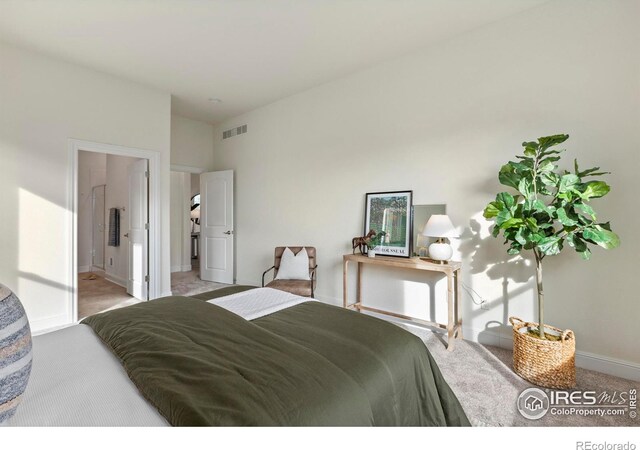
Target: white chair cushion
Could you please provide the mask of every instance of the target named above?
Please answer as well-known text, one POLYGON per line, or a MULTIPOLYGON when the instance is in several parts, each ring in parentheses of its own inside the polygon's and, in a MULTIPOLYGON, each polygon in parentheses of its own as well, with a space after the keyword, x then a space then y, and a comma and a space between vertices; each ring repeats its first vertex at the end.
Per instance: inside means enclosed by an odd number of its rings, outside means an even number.
POLYGON ((275 278, 277 280, 310 280, 309 271, 309 260, 307 252, 304 246, 296 255, 287 247, 285 249, 281 258, 279 269, 275 278))

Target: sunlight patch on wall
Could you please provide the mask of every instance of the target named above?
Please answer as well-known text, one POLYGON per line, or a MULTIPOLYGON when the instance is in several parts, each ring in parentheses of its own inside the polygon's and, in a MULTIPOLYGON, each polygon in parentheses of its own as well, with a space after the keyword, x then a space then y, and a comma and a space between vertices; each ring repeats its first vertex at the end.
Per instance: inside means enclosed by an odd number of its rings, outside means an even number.
MULTIPOLYGON (((66 227, 68 213, 66 209, 23 188, 18 189, 18 287, 21 299, 29 315, 41 318, 60 315, 61 307, 59 303, 64 296, 52 295, 53 290, 69 292, 68 275, 69 260, 67 248, 69 231, 66 227)), ((70 308, 70 305, 65 305, 64 309, 70 308)))

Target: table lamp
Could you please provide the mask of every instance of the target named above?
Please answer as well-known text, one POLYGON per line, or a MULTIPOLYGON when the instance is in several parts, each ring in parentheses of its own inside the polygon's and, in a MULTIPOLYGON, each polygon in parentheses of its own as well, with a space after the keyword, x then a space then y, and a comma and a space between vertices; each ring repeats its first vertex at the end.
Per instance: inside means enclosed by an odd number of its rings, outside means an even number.
POLYGON ((421 234, 424 236, 437 238, 437 241, 433 243, 429 246, 429 256, 431 259, 445 263, 450 260, 453 254, 453 250, 448 242, 445 242, 444 238, 455 238, 459 236, 451 221, 447 215, 441 215, 435 214, 430 217, 421 234))

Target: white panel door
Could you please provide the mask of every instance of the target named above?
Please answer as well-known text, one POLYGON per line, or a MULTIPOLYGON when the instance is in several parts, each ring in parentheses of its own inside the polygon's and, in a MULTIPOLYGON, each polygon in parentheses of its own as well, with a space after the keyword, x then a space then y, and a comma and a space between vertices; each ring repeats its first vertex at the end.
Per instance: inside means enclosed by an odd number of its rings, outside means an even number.
POLYGON ((129 261, 127 291, 130 295, 141 300, 148 300, 148 198, 148 160, 144 159, 135 162, 128 166, 128 188, 129 192, 128 211, 129 224, 128 239, 128 257, 129 261))
POLYGON ((221 171, 200 174, 200 193, 201 197, 200 216, 200 275, 202 280, 233 284, 234 280, 234 257, 233 253, 234 245, 233 198, 233 170, 221 171))

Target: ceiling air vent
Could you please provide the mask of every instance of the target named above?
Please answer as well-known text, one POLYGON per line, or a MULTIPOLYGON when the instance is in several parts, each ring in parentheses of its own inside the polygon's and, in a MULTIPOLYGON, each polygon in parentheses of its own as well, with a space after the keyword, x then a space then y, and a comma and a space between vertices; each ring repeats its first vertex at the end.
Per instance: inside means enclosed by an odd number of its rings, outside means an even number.
POLYGON ((247 124, 240 126, 224 131, 223 132, 223 139, 225 139, 233 137, 237 135, 243 134, 247 132, 247 124))

